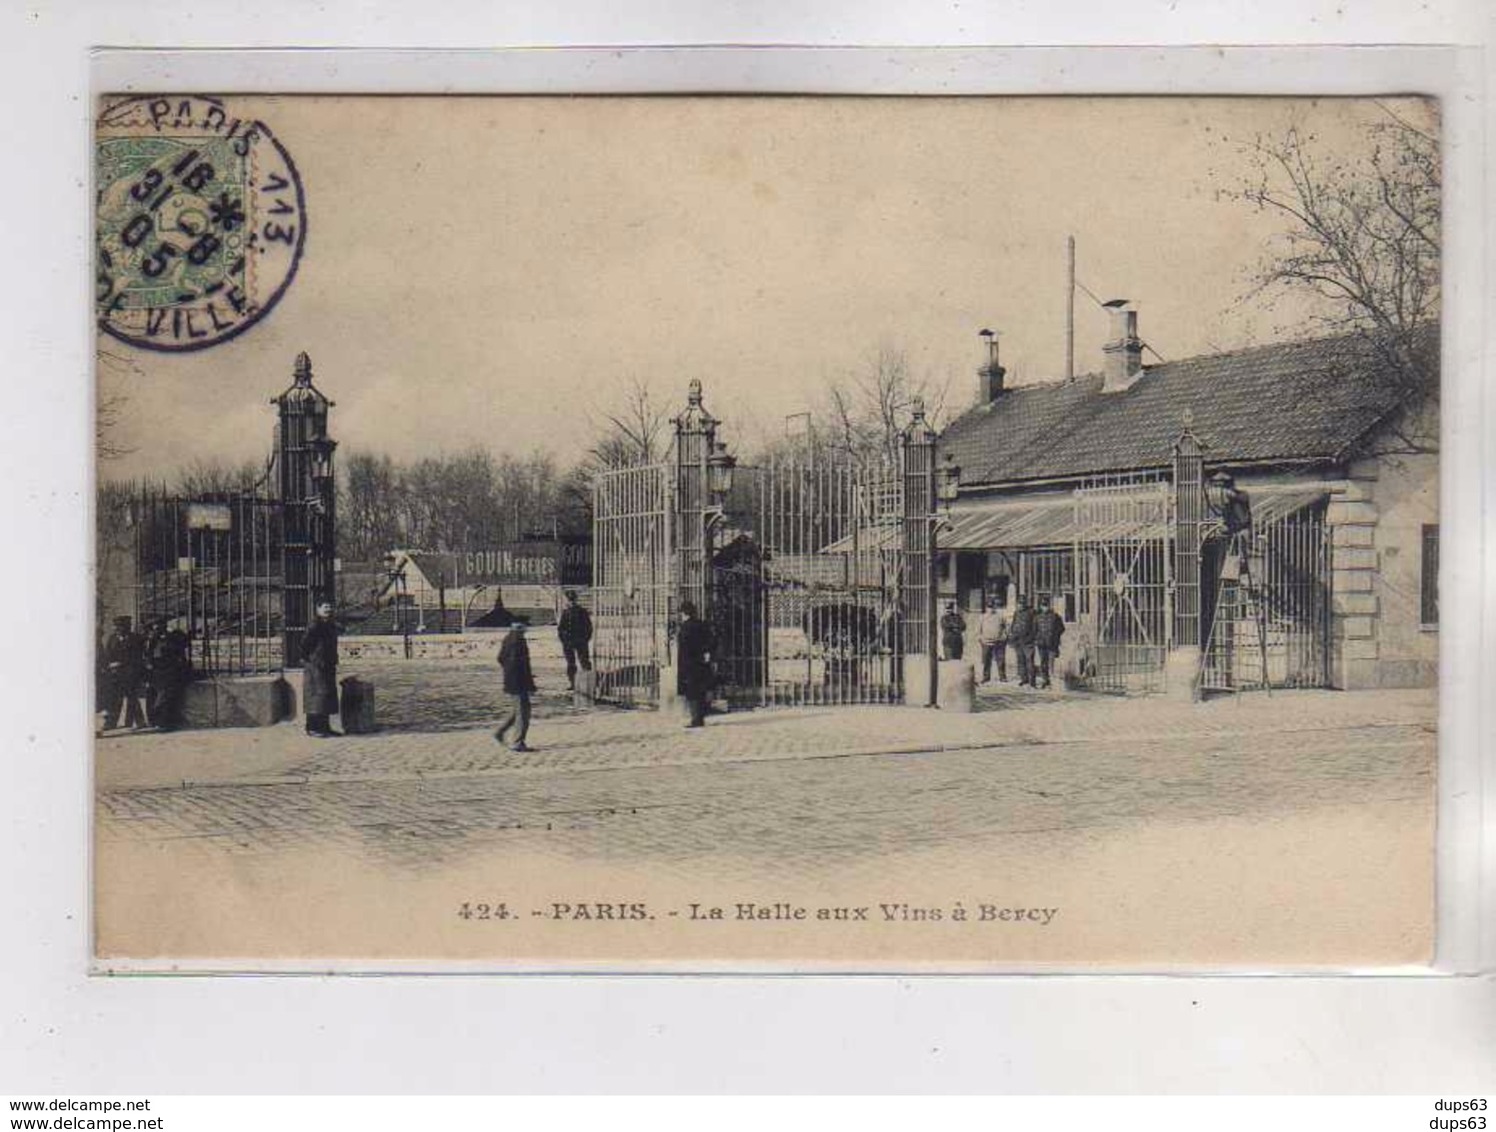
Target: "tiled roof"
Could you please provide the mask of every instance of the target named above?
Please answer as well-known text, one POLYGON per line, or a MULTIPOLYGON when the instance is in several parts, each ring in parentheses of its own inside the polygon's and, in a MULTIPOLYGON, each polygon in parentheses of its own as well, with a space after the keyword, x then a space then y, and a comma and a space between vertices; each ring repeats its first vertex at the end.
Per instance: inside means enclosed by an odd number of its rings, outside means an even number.
POLYGON ((940 458, 953 457, 965 486, 1072 477, 1168 465, 1189 409, 1192 430, 1205 447, 1207 462, 1241 464, 1339 460, 1397 405, 1390 382, 1378 380, 1370 345, 1362 338, 1349 336, 1307 340, 1173 361, 1150 367, 1127 390, 1103 394, 1101 376, 1092 375, 1065 382, 1008 388, 991 404, 973 408, 950 424, 939 439, 940 458))

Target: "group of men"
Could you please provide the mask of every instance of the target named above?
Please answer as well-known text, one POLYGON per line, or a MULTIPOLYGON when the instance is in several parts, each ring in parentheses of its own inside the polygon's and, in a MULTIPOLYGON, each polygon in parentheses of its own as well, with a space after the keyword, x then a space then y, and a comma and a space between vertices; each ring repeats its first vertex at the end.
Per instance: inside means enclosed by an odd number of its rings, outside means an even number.
MULTIPOLYGON (((977 641, 981 649, 983 683, 990 683, 995 659, 1000 682, 1007 682, 1007 649, 1011 644, 1017 661, 1019 686, 1050 688, 1053 668, 1065 630, 1064 620, 1053 607, 1049 595, 1040 595, 1037 611, 1033 608, 1028 596, 1018 596, 1013 614, 987 600, 977 622, 977 641)), ((949 602, 940 623, 945 659, 962 659, 967 623, 954 602, 949 602)))
POLYGON ((122 725, 135 731, 150 726, 172 731, 180 725, 182 707, 191 673, 188 635, 162 618, 152 622, 145 635, 135 631, 130 615, 115 616, 112 630, 100 646, 97 679, 97 707, 104 714, 103 728, 111 731, 122 725))

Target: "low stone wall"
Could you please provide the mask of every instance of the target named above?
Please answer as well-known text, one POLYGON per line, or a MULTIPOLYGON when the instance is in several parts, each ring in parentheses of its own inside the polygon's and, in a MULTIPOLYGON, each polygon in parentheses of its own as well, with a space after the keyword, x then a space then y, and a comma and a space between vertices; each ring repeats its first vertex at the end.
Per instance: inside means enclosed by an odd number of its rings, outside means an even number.
MULTIPOLYGON (((409 659, 432 660, 494 660, 505 635, 505 630, 497 629, 489 631, 471 631, 461 634, 412 634, 410 638, 410 655, 406 656, 404 638, 396 635, 344 636, 339 639, 340 664, 361 660, 390 660, 409 659)), ((532 660, 560 658, 562 651, 554 630, 532 630, 528 635, 532 660)))
POLYGON ((251 676, 192 681, 187 687, 182 710, 182 727, 191 729, 271 726, 296 713, 296 692, 288 681, 278 676, 251 676))

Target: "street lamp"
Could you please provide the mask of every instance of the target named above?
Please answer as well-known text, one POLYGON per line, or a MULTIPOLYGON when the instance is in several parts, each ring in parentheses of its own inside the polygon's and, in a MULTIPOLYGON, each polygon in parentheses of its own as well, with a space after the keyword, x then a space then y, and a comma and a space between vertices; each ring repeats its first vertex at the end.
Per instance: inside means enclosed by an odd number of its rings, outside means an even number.
POLYGON ((313 479, 320 482, 330 480, 333 474, 333 453, 338 443, 323 433, 311 438, 309 445, 311 453, 311 474, 313 479))
POLYGON ((728 453, 726 443, 722 441, 714 441, 712 452, 708 458, 708 469, 709 491, 717 502, 725 500, 732 488, 736 458, 728 453))
POLYGON ((726 443, 714 439, 707 460, 707 486, 712 505, 709 511, 713 512, 716 521, 720 521, 724 514, 726 502, 733 486, 736 458, 728 452, 726 443))

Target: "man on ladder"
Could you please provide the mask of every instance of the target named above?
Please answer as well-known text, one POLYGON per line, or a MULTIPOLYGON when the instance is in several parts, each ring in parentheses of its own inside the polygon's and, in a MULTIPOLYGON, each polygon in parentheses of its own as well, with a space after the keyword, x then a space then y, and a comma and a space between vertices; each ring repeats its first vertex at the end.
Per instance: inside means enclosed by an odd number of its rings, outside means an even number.
MULTIPOLYGON (((1237 487, 1232 476, 1224 471, 1218 471, 1211 478, 1216 499, 1207 496, 1211 509, 1219 515, 1228 543, 1217 578, 1216 601, 1208 638, 1201 656, 1202 672, 1209 659, 1222 618, 1224 582, 1236 581, 1238 593, 1245 596, 1249 614, 1256 625, 1260 656, 1262 687, 1271 691, 1267 655, 1267 626, 1264 606, 1251 571, 1251 548, 1252 520, 1250 502, 1245 491, 1237 487)), ((1226 609, 1226 618, 1236 620, 1240 614, 1235 601, 1226 609)), ((1233 680, 1239 693, 1241 684, 1233 680)))

